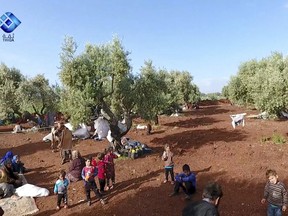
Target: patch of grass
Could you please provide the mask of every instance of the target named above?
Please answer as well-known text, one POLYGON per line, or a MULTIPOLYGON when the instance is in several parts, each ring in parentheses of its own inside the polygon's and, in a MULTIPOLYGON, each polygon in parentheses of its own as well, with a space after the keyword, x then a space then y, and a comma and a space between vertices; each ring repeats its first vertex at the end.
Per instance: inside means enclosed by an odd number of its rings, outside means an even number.
POLYGON ((279 134, 273 134, 271 138, 273 142, 273 143, 278 144, 285 144, 286 142, 286 141, 285 137, 279 134))
POLYGON ((261 143, 265 143, 271 140, 271 138, 269 137, 262 137, 261 139, 261 143))

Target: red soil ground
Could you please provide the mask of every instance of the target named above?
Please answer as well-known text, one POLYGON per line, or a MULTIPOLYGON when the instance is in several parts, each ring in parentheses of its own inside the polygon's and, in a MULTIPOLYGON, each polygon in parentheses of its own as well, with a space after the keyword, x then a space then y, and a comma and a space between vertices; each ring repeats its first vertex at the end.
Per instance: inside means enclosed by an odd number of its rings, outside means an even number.
MULTIPOLYGON (((277 121, 254 119, 246 119, 245 127, 239 126, 234 130, 231 125, 230 115, 244 112, 255 115, 258 111, 236 107, 224 102, 212 105, 206 102, 199 109, 185 112, 182 116, 174 117, 160 116, 160 126, 153 126, 153 135, 146 135, 144 131, 131 130, 127 136, 146 144, 153 149, 152 153, 137 159, 122 159, 116 160, 116 187, 107 194, 108 205, 103 206, 94 198, 90 207, 84 202, 85 196, 83 189, 83 182, 71 183, 68 190, 70 208, 56 211, 56 198, 52 191, 60 169, 67 169, 68 164, 60 165, 59 153, 52 153, 49 147, 50 143, 43 143, 42 138, 49 132, 34 132, 20 134, 0 133, 0 155, 4 155, 6 151, 12 150, 14 154, 19 154, 26 167, 32 170, 25 175, 29 183, 49 189, 51 193, 50 197, 36 198, 36 203, 40 211, 35 215, 75 215, 148 216, 181 215, 182 209, 190 202, 201 199, 201 193, 206 183, 210 181, 217 181, 222 185, 224 194, 219 207, 220 216, 241 216, 246 215, 261 216, 266 214, 266 205, 260 204, 266 180, 265 173, 268 168, 276 169, 281 180, 288 186, 287 159, 288 155, 287 144, 275 144, 270 141, 264 141, 264 138, 270 137, 274 134, 283 135, 287 140, 287 121, 277 121), (172 144, 175 155, 175 172, 180 172, 183 164, 187 163, 197 175, 197 193, 193 196, 191 201, 185 201, 183 193, 175 197, 168 197, 174 187, 170 184, 163 184, 163 163, 160 157, 165 143, 172 144)), ((83 156, 91 155, 95 156, 107 146, 108 140, 98 141, 88 140, 75 142, 75 149, 79 150, 83 156)))

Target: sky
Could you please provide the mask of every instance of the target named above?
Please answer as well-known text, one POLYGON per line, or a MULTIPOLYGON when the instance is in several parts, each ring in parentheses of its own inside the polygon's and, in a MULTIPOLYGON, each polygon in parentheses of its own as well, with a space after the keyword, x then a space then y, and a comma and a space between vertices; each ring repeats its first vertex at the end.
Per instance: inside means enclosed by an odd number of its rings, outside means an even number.
POLYGON ((13 13, 22 23, 13 31, 14 37, 14 42, 7 42, 2 40, 2 35, 7 34, 0 28, 0 62, 8 66, 18 68, 27 78, 32 78, 38 74, 44 74, 51 84, 60 83, 58 74, 59 72, 60 60, 59 56, 65 36, 72 36, 78 45, 78 53, 83 52, 87 43, 100 45, 111 42, 115 35, 120 39, 125 49, 130 52, 130 62, 133 74, 138 74, 145 61, 152 60, 154 66, 158 69, 189 71, 193 78, 193 82, 197 85, 202 93, 220 92, 233 75, 237 74, 240 64, 253 59, 259 60, 268 56, 275 52, 280 52, 286 57, 288 53, 288 0, 165 0, 56 0, 28 0, 22 1, 16 0, 2 1, 0 3, 0 16, 7 12, 13 13))

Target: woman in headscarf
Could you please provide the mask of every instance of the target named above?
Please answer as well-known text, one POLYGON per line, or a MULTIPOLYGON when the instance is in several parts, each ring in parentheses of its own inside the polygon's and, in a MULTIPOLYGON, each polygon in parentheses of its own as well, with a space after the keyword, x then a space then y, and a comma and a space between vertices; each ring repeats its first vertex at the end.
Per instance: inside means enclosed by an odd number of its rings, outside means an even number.
POLYGON ((11 184, 16 188, 22 186, 22 181, 18 175, 13 172, 12 163, 11 159, 7 159, 4 163, 4 166, 1 167, 2 172, 3 171, 5 178, 4 177, 3 181, 9 184, 11 184))
POLYGON ((13 172, 16 172, 20 174, 23 174, 25 171, 26 170, 24 166, 24 162, 23 164, 20 160, 20 156, 16 155, 14 155, 12 161, 12 166, 13 172))
POLYGON ((3 197, 9 197, 13 195, 15 191, 15 189, 14 184, 20 186, 21 181, 17 179, 12 170, 12 163, 10 159, 7 159, 2 167, 1 166, 0 173, 0 189, 4 192, 3 197), (11 177, 12 174, 14 178, 16 179, 12 178, 11 177))
POLYGON ((6 152, 5 156, 0 160, 0 164, 1 166, 5 164, 3 163, 8 159, 12 160, 13 156, 13 155, 12 151, 7 151, 9 152, 6 152))
POLYGON ((13 195, 15 191, 15 189, 13 185, 8 183, 8 177, 6 173, 1 169, 0 170, 0 188, 2 193, 3 191, 3 194, 1 194, 1 198, 9 197, 13 195))
POLYGON ((73 152, 72 150, 72 161, 70 162, 69 171, 66 176, 71 182, 75 182, 80 180, 82 179, 81 174, 82 170, 85 165, 85 161, 84 160, 81 156, 78 150, 74 150, 73 152))

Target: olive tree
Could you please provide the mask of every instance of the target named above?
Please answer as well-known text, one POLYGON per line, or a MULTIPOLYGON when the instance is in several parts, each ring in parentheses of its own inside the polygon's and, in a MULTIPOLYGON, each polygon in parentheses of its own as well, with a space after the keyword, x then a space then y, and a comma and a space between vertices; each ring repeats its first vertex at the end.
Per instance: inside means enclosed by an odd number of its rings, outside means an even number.
POLYGON ((133 86, 134 80, 131 74, 131 69, 128 58, 129 52, 125 50, 118 38, 114 38, 111 43, 97 45, 87 44, 84 51, 76 56, 77 45, 71 37, 67 37, 63 43, 62 50, 60 57, 61 63, 60 79, 63 85, 63 90, 61 98, 61 110, 69 116, 73 125, 83 122, 89 121, 92 114, 92 107, 96 106, 100 106, 104 114, 110 125, 111 134, 115 141, 115 147, 120 148, 120 138, 128 132, 132 125, 131 110, 133 106, 133 86), (124 119, 127 130, 123 131, 119 128, 118 123, 124 119))
POLYGON ((20 116, 22 115, 21 111, 20 100, 17 94, 17 90, 19 86, 25 79, 24 77, 18 69, 14 68, 8 68, 3 62, 0 66, 0 118, 7 118, 9 114, 17 114, 20 116))

